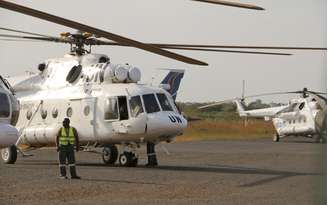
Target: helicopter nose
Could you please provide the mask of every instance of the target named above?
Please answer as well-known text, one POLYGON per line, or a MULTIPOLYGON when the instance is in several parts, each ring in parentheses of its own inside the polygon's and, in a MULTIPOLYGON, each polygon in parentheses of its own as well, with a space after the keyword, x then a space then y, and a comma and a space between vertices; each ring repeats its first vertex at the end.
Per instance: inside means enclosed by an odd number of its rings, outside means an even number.
POLYGON ((157 134, 168 137, 173 136, 182 135, 184 130, 187 126, 187 121, 182 115, 172 112, 161 112, 157 113, 148 115, 147 130, 148 134, 157 134))

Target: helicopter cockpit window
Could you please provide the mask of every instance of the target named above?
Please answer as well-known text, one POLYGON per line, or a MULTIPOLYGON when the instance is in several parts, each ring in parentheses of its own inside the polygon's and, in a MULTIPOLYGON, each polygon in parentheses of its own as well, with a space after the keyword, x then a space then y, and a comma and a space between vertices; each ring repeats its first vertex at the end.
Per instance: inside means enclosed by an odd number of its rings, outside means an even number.
POLYGON ((299 110, 302 110, 304 107, 305 103, 304 102, 299 105, 299 110))
POLYGON ((132 97, 131 97, 129 102, 130 104, 131 112, 131 116, 134 117, 138 117, 138 115, 144 112, 140 96, 134 96, 132 97))
POLYGON ((147 95, 143 95, 143 99, 145 106, 146 112, 149 113, 159 112, 160 110, 159 106, 154 95, 155 94, 145 94, 147 95))
POLYGON ((161 106, 163 111, 173 111, 173 109, 168 99, 165 94, 157 93, 159 94, 156 94, 161 106))
POLYGON ((0 118, 8 118, 10 114, 10 105, 8 97, 5 93, 0 93, 0 118))
POLYGON ((117 120, 119 116, 118 113, 118 102, 116 98, 108 98, 105 103, 104 112, 104 119, 107 120, 117 120))

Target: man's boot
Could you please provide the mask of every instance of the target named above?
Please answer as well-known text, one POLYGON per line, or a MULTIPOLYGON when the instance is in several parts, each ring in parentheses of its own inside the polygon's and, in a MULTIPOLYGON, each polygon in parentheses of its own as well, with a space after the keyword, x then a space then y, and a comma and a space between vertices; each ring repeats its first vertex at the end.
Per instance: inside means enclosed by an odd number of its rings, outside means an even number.
POLYGON ((71 165, 70 167, 69 165, 70 169, 71 179, 81 179, 81 177, 77 176, 76 171, 76 166, 75 165, 71 165))
POLYGON ((66 172, 66 166, 64 165, 60 165, 60 177, 58 178, 63 179, 67 179, 66 172))

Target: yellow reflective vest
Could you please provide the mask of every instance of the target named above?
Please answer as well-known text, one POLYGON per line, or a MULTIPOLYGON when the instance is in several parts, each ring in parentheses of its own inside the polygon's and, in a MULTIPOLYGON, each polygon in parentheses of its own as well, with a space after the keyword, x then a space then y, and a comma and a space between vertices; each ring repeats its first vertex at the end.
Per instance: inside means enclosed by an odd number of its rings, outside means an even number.
POLYGON ((66 129, 63 127, 62 126, 59 138, 59 145, 70 145, 68 144, 74 145, 75 143, 75 139, 74 132, 72 127, 69 128, 69 132, 67 136, 66 129))

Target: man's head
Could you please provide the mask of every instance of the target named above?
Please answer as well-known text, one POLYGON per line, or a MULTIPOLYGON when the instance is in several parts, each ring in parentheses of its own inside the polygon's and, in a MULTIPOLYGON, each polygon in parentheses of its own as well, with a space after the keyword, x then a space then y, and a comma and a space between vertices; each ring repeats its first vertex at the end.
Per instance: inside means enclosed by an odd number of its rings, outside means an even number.
POLYGON ((63 126, 66 128, 69 128, 70 122, 69 118, 65 118, 63 122, 63 126))

